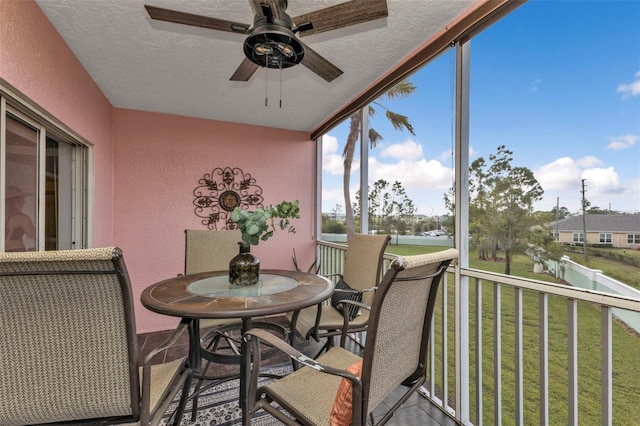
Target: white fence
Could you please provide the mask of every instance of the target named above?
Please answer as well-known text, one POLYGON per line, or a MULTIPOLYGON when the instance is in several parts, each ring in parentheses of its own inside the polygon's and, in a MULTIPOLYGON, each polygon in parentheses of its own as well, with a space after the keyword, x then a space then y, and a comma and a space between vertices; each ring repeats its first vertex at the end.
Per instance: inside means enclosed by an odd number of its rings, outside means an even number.
MULTIPOLYGON (((603 274, 601 270, 587 268, 571 260, 569 256, 563 256, 559 262, 549 261, 548 264, 549 269, 556 271, 557 276, 571 284, 573 286, 585 289, 598 291, 640 299, 640 291, 628 285, 603 274)), ((640 334, 640 313, 613 308, 613 315, 640 334)))

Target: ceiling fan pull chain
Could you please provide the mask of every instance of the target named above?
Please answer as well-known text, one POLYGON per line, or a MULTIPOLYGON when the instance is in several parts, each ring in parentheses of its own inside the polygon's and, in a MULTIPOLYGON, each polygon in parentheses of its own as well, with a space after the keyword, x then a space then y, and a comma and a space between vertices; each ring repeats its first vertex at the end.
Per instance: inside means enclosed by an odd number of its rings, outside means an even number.
POLYGON ((280 90, 279 88, 280 94, 279 92, 280 98, 279 103, 279 107, 282 108, 282 62, 280 65, 280 90))
MULTIPOLYGON (((268 105, 268 67, 264 67, 265 69, 265 107, 269 106, 268 105)), ((267 64, 268 62, 268 54, 267 56, 267 64)))

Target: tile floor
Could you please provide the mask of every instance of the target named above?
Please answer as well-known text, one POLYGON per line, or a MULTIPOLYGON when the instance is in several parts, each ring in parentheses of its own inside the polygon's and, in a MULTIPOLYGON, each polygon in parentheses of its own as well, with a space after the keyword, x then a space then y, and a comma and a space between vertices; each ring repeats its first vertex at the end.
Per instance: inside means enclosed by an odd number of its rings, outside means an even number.
MULTIPOLYGON (((419 426, 426 425, 449 426, 457 426, 457 422, 429 400, 418 394, 413 394, 394 415, 387 424, 391 426, 419 426)), ((169 331, 150 333, 138 335, 140 358, 142 361, 149 352, 164 342, 173 331, 169 331)), ((153 363, 163 363, 186 355, 188 350, 188 336, 184 332, 184 338, 169 350, 157 356, 153 363)), ((374 417, 379 413, 384 413, 400 396, 403 389, 399 389, 382 403, 388 407, 379 406, 374 412, 374 417)), ((221 374, 230 372, 238 367, 216 364, 217 373, 221 374)), ((265 364, 276 364, 289 361, 286 356, 278 356, 265 361, 265 364)), ((307 343, 307 347, 302 351, 314 355, 319 346, 307 343)), ((278 321, 277 317, 271 320, 278 321)))

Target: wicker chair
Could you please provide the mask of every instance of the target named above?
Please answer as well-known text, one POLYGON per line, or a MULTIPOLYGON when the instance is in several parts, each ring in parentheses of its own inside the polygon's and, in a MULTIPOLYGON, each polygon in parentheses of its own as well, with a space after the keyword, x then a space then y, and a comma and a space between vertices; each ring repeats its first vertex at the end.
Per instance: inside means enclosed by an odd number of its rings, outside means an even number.
MULTIPOLYGON (((322 338, 328 338, 320 353, 333 346, 333 336, 343 336, 340 345, 344 347, 347 334, 352 333, 366 331, 369 320, 369 307, 374 297, 374 290, 379 283, 384 252, 390 240, 390 235, 377 235, 355 234, 350 240, 346 252, 343 274, 336 274, 349 285, 352 289, 362 291, 362 302, 360 312, 353 320, 349 321, 348 311, 350 306, 357 306, 357 302, 347 301, 341 304, 342 312, 330 304, 321 304, 295 312, 287 314, 292 329, 305 339, 314 338, 317 342, 322 338), (342 333, 346 329, 348 333, 342 333)), ((294 345, 295 333, 291 332, 290 345, 294 345)))
POLYGON ((239 230, 196 230, 186 229, 185 234, 185 274, 197 273, 210 271, 227 270, 229 266, 229 260, 239 253, 238 243, 241 239, 241 234, 239 230))
POLYGON ((372 304, 366 341, 362 358, 340 347, 334 347, 315 361, 284 342, 260 330, 249 330, 244 338, 250 339, 252 349, 261 341, 268 342, 285 352, 293 359, 304 366, 286 377, 258 387, 257 376, 261 363, 259 351, 252 351, 251 357, 254 364, 248 389, 247 402, 252 413, 262 408, 285 424, 328 425, 333 424, 331 413, 341 415, 346 424, 364 425, 371 414, 371 424, 385 424, 393 414, 425 381, 427 349, 430 330, 439 283, 450 262, 458 256, 457 250, 450 249, 439 252, 396 259, 381 281, 372 304), (400 384, 409 388, 394 406, 375 423, 371 412, 396 389, 400 384), (340 412, 343 396, 352 398, 353 411, 340 412), (362 360, 360 377, 350 371, 362 360), (295 420, 281 412, 271 401, 283 407, 295 420))
MULTIPOLYGON (((239 252, 238 243, 241 239, 241 234, 239 230, 195 230, 187 229, 185 232, 185 274, 192 274, 210 271, 227 270, 229 267, 229 261, 239 252)), ((213 329, 230 323, 230 320, 212 319, 205 319, 200 321, 200 329, 213 329)), ((238 326, 242 323, 239 319, 237 322, 238 326)))
POLYGON ((186 328, 182 323, 166 343, 152 352, 139 368, 138 349, 132 295, 129 278, 121 250, 113 247, 107 248, 40 252, 0 253, 0 369, 2 376, 0 383, 0 425, 15 425, 69 422, 86 424, 95 422, 106 423, 157 424, 189 372, 183 358, 170 363, 150 366, 153 357, 176 342, 186 328))
MULTIPOLYGON (((239 251, 238 242, 242 240, 240 230, 194 230, 186 229, 185 234, 185 274, 224 270, 229 269, 229 262, 239 251)), ((201 344, 207 350, 201 352, 206 362, 198 377, 205 377, 214 383, 236 377, 233 373, 221 376, 208 374, 213 363, 239 365, 240 361, 241 332, 242 322, 239 317, 237 320, 231 319, 203 319, 199 321, 200 338, 201 344)), ((267 321, 262 317, 257 317, 253 319, 253 326, 274 330, 280 335, 286 336, 286 330, 281 326, 267 321)), ((193 398, 192 411, 192 422, 196 419, 198 407, 198 398, 193 398)), ((277 352, 271 348, 264 348, 263 357, 267 357, 277 352)), ((202 388, 203 380, 198 380, 195 391, 196 393, 202 388)))

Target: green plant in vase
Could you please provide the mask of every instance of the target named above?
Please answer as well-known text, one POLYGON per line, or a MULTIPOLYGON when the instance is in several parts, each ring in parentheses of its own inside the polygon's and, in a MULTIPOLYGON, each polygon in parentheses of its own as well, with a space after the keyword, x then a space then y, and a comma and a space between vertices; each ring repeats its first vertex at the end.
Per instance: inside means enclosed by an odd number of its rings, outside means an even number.
POLYGON ((231 284, 243 286, 256 284, 259 279, 259 260, 250 253, 250 245, 258 245, 260 241, 265 241, 275 234, 276 224, 280 229, 295 234, 295 229, 289 220, 299 218, 299 200, 291 202, 284 201, 274 206, 260 207, 253 211, 243 210, 237 207, 231 212, 230 220, 241 232, 240 253, 230 261, 229 276, 231 284))

